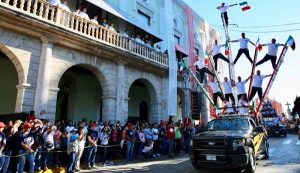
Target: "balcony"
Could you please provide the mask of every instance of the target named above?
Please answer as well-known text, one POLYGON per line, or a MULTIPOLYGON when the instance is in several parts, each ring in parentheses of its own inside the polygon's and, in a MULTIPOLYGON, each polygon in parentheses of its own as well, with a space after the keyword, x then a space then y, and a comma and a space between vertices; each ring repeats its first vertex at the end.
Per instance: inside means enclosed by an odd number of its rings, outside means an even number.
POLYGON ((42 0, 0 0, 0 8, 2 8, 16 13, 16 15, 21 14, 25 15, 35 20, 45 22, 50 25, 61 28, 70 32, 77 34, 86 38, 90 40, 95 41, 99 44, 104 44, 108 46, 131 54, 137 56, 145 61, 149 61, 154 64, 161 66, 164 68, 168 68, 168 58, 167 54, 160 52, 149 46, 135 42, 132 38, 122 36, 122 35, 105 27, 101 25, 95 24, 87 20, 66 11, 56 6, 54 6, 42 0))

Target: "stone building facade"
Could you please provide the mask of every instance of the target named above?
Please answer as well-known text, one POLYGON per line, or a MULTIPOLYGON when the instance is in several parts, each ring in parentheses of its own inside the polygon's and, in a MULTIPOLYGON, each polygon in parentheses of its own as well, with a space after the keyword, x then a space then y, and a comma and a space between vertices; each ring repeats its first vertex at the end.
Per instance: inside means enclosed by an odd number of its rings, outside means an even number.
MULTIPOLYGON (((7 114, 15 112, 28 112, 35 109, 39 118, 46 118, 52 121, 59 119, 69 119, 77 121, 84 117, 90 120, 119 121, 124 122, 131 118, 149 120, 156 122, 169 116, 178 114, 178 98, 184 102, 179 118, 190 113, 190 94, 192 84, 188 81, 177 81, 177 63, 174 37, 176 30, 172 27, 165 27, 174 25, 174 17, 173 8, 178 8, 173 4, 179 4, 181 8, 186 8, 186 4, 179 0, 167 1, 162 0, 152 1, 137 0, 131 1, 120 1, 116 0, 100 1, 108 5, 101 12, 119 27, 118 33, 107 28, 76 16, 48 3, 37 0, 28 1, 16 0, 0 0, 0 78, 4 82, 0 90, 0 114, 7 114), (132 39, 121 34, 129 26, 134 27, 134 31, 150 35, 154 48, 144 44, 140 44, 132 39), (137 20, 121 14, 123 9, 132 15, 137 12, 149 17, 149 26, 145 27, 141 24, 134 24, 137 20), (154 49, 158 45, 168 53, 154 49), (153 41, 161 38, 161 42, 153 41)), ((184 40, 178 43, 188 50, 188 43, 187 30, 183 28, 180 32, 184 40)), ((99 5, 91 0, 86 1, 90 8, 99 8, 99 5)), ((200 41, 198 45, 203 55, 205 49, 200 41)), ((73 12, 78 4, 71 4, 73 12)), ((180 18, 184 21, 184 13, 180 18)), ((202 38, 208 37, 202 34, 202 38)), ((203 22, 202 18, 198 23, 203 22)))

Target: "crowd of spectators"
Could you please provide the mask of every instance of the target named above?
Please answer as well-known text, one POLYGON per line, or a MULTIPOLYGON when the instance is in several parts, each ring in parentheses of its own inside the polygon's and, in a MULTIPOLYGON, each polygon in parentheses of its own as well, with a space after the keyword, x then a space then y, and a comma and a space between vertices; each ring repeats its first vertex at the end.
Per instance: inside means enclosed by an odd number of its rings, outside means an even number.
POLYGON ((17 120, 14 122, 10 121, 5 123, 0 122, 0 158, 0 171, 5 172, 11 171, 21 173, 25 169, 32 173, 36 170, 47 170, 49 166, 52 168, 65 167, 68 173, 85 169, 93 169, 102 166, 110 166, 114 164, 111 160, 121 159, 128 162, 138 159, 145 159, 165 155, 171 158, 183 151, 188 154, 192 137, 198 130, 194 128, 192 122, 189 118, 183 123, 180 121, 174 123, 171 117, 166 121, 161 120, 160 123, 143 122, 129 123, 122 125, 118 121, 114 124, 109 122, 93 121, 88 122, 83 117, 82 121, 75 123, 71 121, 56 121, 53 125, 49 120, 43 119, 37 119, 32 110, 25 121, 17 120))

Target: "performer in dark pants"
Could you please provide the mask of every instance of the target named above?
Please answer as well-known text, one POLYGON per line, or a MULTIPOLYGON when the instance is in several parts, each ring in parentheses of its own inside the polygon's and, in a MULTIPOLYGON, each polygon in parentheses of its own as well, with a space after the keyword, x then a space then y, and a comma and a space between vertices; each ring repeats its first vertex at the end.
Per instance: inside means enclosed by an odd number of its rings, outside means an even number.
POLYGON ((218 6, 217 9, 220 10, 222 20, 222 22, 224 18, 225 25, 223 22, 223 26, 228 26, 228 20, 227 9, 230 7, 237 5, 238 4, 234 4, 226 6, 225 3, 222 3, 221 6, 218 6))
POLYGON ((225 98, 228 102, 229 100, 230 99, 233 105, 234 108, 235 106, 235 99, 233 93, 232 86, 233 88, 233 83, 232 81, 228 81, 228 79, 229 78, 225 77, 223 82, 221 83, 223 87, 225 96, 225 98))
POLYGON ((268 46, 268 52, 263 59, 256 63, 256 67, 257 66, 264 63, 265 62, 271 60, 272 66, 274 70, 276 68, 276 64, 278 48, 280 46, 286 46, 283 44, 276 43, 276 39, 274 37, 271 41, 271 43, 263 44, 261 45, 264 46, 268 46))
POLYGON ((213 58, 215 66, 215 70, 217 71, 217 69, 218 63, 217 65, 218 58, 219 58, 227 62, 228 64, 229 62, 229 61, 222 53, 221 55, 220 48, 225 46, 225 44, 222 44, 218 45, 218 41, 216 40, 215 39, 215 43, 212 47, 212 49, 210 53, 211 54, 213 55, 213 58))
POLYGON ((196 71, 199 72, 200 76, 200 83, 203 83, 204 74, 207 73, 213 76, 214 78, 214 74, 207 68, 207 64, 205 64, 205 59, 203 58, 201 58, 197 56, 197 58, 198 60, 192 65, 196 66, 196 71))
POLYGON ((252 65, 253 61, 250 56, 249 54, 248 43, 249 41, 252 45, 256 46, 251 40, 245 37, 245 33, 242 33, 241 36, 243 37, 237 40, 233 40, 229 42, 240 42, 240 48, 236 57, 234 61, 234 64, 236 64, 236 63, 242 54, 246 54, 245 55, 252 65))
POLYGON ((257 70, 257 74, 255 75, 254 76, 253 84, 251 92, 249 99, 249 101, 251 101, 253 97, 254 97, 257 92, 260 100, 261 102, 262 100, 262 83, 264 78, 269 77, 273 74, 265 75, 261 75, 260 72, 261 74, 260 70, 257 70))
POLYGON ((219 82, 213 81, 211 82, 208 83, 208 84, 212 90, 213 94, 213 99, 215 107, 216 106, 218 106, 217 103, 218 96, 223 102, 225 99, 222 95, 219 88, 218 83, 219 82))

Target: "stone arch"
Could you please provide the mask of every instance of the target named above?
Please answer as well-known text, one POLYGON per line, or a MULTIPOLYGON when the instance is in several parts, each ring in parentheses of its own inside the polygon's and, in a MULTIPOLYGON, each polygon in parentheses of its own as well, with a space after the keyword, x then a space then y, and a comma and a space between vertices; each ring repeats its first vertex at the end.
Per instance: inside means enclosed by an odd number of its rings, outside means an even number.
MULTIPOLYGON (((148 117, 149 115, 148 120, 155 121, 158 116, 159 112, 158 103, 158 90, 152 82, 149 81, 151 80, 144 78, 140 78, 136 77, 138 78, 132 78, 131 80, 127 81, 127 85, 128 85, 125 90, 125 94, 126 92, 129 99, 130 101, 130 90, 133 84, 137 81, 143 83, 147 89, 149 94, 150 100, 150 102, 148 106, 149 112, 148 117)), ((139 99, 137 107, 140 104, 141 100, 140 101, 139 99)), ((129 108, 129 103, 128 106, 129 108)), ((128 116, 130 116, 129 114, 128 116)))
POLYGON ((88 118, 88 120, 95 120, 95 118, 98 120, 102 118, 102 112, 103 104, 102 100, 103 96, 103 81, 105 80, 104 76, 97 67, 85 64, 77 64, 68 68, 61 76, 57 86, 59 88, 59 92, 57 93, 57 97, 56 118, 61 119, 70 119, 78 121, 82 118, 88 118))
POLYGON ((12 51, 7 47, 3 45, 0 45, 0 52, 4 53, 11 61, 14 65, 16 69, 18 76, 19 81, 18 84, 21 85, 25 83, 26 81, 26 77, 24 69, 19 59, 16 55, 16 54, 12 53, 14 52, 12 51))

